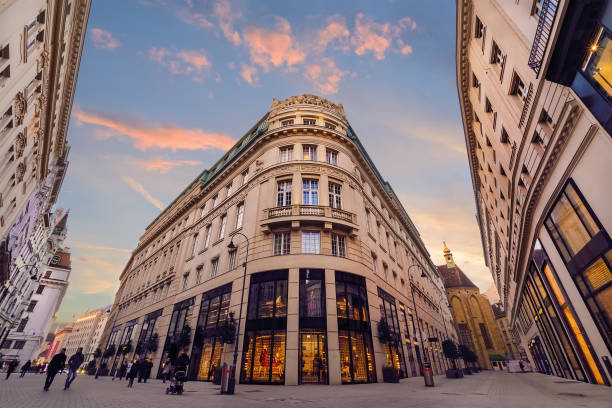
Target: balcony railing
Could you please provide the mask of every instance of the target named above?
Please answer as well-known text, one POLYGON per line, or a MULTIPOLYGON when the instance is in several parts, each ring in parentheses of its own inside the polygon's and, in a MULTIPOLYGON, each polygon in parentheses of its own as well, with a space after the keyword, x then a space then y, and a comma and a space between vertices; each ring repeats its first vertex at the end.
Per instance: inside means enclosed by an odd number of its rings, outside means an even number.
POLYGON ((274 207, 265 210, 264 219, 269 219, 283 217, 299 216, 316 217, 325 217, 339 220, 354 224, 357 224, 356 215, 348 211, 329 207, 314 205, 292 205, 288 206, 274 207))
POLYGON ((543 0, 541 8, 539 12, 539 19, 529 59, 528 64, 537 74, 539 74, 554 23, 558 8, 558 0, 543 0))

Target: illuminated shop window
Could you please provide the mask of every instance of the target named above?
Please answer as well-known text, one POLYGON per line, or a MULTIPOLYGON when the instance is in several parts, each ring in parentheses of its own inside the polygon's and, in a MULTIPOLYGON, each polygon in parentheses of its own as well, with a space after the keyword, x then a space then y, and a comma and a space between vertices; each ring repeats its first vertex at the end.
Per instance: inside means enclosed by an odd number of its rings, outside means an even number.
POLYGON ((590 52, 584 65, 583 71, 592 82, 596 84, 599 89, 604 92, 608 98, 612 98, 612 45, 610 41, 611 35, 601 29, 597 40, 590 48, 590 52))

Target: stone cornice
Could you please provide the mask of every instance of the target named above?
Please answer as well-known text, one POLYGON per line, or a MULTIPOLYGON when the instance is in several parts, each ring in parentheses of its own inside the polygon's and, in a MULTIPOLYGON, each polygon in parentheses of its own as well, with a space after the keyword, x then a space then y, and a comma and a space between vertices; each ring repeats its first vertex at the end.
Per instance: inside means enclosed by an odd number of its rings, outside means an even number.
POLYGON ((270 118, 273 118, 286 112, 294 112, 303 109, 307 110, 315 107, 315 109, 321 109, 337 117, 346 123, 346 118, 343 106, 342 104, 335 104, 326 99, 316 95, 308 94, 303 94, 301 95, 292 96, 280 101, 274 98, 270 109, 270 118))

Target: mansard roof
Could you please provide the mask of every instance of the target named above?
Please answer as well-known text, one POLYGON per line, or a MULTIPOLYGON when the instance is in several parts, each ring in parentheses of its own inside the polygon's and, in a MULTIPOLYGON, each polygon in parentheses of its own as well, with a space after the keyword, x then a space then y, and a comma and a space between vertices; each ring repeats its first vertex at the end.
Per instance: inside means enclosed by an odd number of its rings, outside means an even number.
POLYGON ((460 287, 465 287, 478 288, 465 274, 458 266, 450 267, 446 265, 439 265, 437 267, 440 274, 443 280, 445 288, 460 287))

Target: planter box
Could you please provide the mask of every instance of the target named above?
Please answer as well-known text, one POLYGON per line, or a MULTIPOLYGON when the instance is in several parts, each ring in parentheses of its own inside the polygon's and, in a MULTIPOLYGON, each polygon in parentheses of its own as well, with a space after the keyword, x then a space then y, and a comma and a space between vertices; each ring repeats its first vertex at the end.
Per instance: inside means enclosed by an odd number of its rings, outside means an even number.
POLYGON ((449 378, 462 378, 464 377, 463 373, 460 369, 454 370, 456 369, 450 369, 446 370, 446 377, 449 378))
POLYGON ((387 367, 383 367, 383 381, 389 383, 399 383, 399 373, 395 368, 387 367))
POLYGON ((472 375, 472 371, 471 368, 467 367, 469 368, 463 368, 463 374, 470 375, 472 375))

